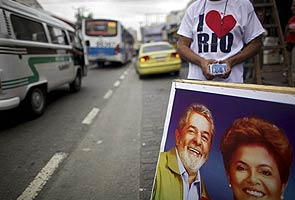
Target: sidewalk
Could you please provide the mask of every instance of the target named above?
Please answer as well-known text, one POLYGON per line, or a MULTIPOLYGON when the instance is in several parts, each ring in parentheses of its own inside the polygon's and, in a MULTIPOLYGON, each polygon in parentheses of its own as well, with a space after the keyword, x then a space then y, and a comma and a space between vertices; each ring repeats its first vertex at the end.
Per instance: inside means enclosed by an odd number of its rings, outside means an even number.
POLYGON ((155 175, 156 167, 157 162, 163 133, 164 125, 167 109, 171 87, 172 80, 163 84, 163 80, 160 80, 161 84, 158 83, 156 79, 152 81, 148 82, 148 84, 143 84, 143 115, 142 122, 141 141, 142 143, 140 155, 141 155, 140 182, 140 200, 150 200, 151 192, 153 184, 153 180, 155 175))
MULTIPOLYGON (((272 66, 268 66, 270 67, 264 67, 265 69, 270 70, 277 70, 277 72, 265 72, 261 74, 262 78, 262 85, 281 86, 286 87, 290 87, 288 81, 286 74, 286 71, 284 74, 283 72, 278 70, 278 67, 272 66)), ((251 72, 249 71, 246 76, 245 79, 245 83, 249 83, 256 84, 256 79, 257 78, 253 77, 254 73, 253 71, 251 72)), ((295 79, 294 80, 295 82, 295 79)))

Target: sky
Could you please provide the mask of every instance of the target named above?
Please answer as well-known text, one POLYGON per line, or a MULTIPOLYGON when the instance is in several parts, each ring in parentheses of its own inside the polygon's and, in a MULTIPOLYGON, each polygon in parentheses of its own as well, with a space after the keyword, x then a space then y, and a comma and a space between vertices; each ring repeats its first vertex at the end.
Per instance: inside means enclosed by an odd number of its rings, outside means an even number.
POLYGON ((94 18, 104 18, 117 20, 121 21, 126 28, 131 27, 139 32, 139 27, 151 23, 162 22, 165 20, 167 15, 172 11, 176 11, 185 9, 187 5, 190 0, 61 0, 38 0, 38 1, 44 9, 68 20, 75 22, 75 13, 77 13, 77 9, 82 8, 86 10, 85 14, 92 13, 94 18))

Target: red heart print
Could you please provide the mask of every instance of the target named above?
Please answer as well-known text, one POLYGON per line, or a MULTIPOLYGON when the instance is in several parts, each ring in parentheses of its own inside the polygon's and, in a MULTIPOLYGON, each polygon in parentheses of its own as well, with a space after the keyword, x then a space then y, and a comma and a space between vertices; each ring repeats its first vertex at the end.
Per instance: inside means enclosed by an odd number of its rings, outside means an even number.
POLYGON ((213 10, 209 12, 208 12, 205 19, 208 26, 217 36, 217 37, 221 39, 221 38, 232 30, 236 24, 236 22, 235 18, 231 15, 225 15, 222 20, 221 16, 218 11, 214 10, 213 10))

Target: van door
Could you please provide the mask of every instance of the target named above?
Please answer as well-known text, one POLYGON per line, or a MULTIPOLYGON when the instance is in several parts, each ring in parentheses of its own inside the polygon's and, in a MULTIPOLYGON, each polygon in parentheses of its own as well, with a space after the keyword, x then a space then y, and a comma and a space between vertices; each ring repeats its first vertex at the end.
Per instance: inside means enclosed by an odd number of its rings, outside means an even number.
POLYGON ((56 80, 57 84, 64 84, 74 79, 75 75, 75 71, 74 66, 71 50, 71 47, 65 31, 59 28, 51 26, 48 26, 49 34, 50 34, 51 42, 56 45, 56 62, 55 75, 54 79, 56 80))

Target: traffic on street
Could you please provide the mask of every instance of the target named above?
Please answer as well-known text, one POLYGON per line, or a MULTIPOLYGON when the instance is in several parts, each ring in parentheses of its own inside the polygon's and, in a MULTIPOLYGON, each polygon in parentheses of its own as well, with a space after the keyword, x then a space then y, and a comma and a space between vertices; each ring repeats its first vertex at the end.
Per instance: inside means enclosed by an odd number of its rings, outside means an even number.
MULTIPOLYGON (((176 199, 245 199, 262 197, 266 199, 293 198, 292 188, 295 184, 293 143, 294 117, 294 45, 285 44, 282 28, 294 35, 294 29, 286 17, 291 17, 295 3, 285 17, 279 16, 291 1, 278 4, 275 0, 250 0, 244 1, 212 0, 198 1, 191 0, 147 1, 130 0, 122 1, 112 0, 106 1, 4 0, 0 0, 0 186, 0 200, 149 200, 176 199), (225 129, 239 116, 241 123, 254 123, 260 133, 258 122, 271 127, 261 134, 274 134, 268 137, 269 142, 249 136, 253 143, 243 143, 246 137, 222 138, 221 133, 230 129, 225 135, 243 134, 236 123, 225 129), (277 122, 286 129, 286 135, 273 123, 263 123, 263 118, 277 122), (257 189, 252 181, 260 181, 265 186, 257 189), (247 115, 260 115, 261 119, 252 118, 248 119, 247 115), (278 143, 273 143, 275 136, 281 137, 278 143), (257 155, 249 146, 260 151, 257 155), (230 142, 230 139, 241 139, 237 142, 230 142), (210 109, 217 117, 213 119, 210 109), (210 104, 210 108, 201 104, 210 104), (218 191, 220 185, 225 186, 218 191), (253 175, 253 168, 257 174, 253 175)), ((251 136, 254 129, 245 132, 251 136)))
POLYGON ((125 65, 101 67, 94 65, 89 67, 87 77, 83 79, 83 86, 79 93, 70 93, 68 86, 64 86, 48 94, 48 105, 45 113, 37 119, 30 119, 22 109, 18 108, 0 113, 1 122, 0 145, 1 168, 0 193, 0 199, 10 200, 21 199, 149 199, 158 156, 171 84, 174 79, 185 77, 187 68, 184 64, 179 75, 170 74, 152 75, 141 80, 136 73, 134 61, 125 65))

